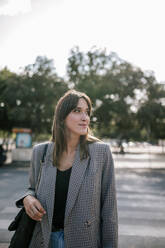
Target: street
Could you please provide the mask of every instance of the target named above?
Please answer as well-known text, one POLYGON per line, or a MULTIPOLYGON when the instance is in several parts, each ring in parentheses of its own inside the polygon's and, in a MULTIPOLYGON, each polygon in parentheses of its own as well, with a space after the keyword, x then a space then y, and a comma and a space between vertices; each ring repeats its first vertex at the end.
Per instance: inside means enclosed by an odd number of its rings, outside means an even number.
POLYGON ((130 170, 126 169, 119 169, 116 174, 117 188, 118 203, 119 221, 119 248, 164 248, 165 246, 165 191, 164 193, 165 185, 165 170, 139 169, 130 170))
MULTIPOLYGON (((161 168, 132 168, 129 166, 126 168, 119 166, 119 161, 121 164, 121 158, 115 157, 116 179, 118 204, 119 222, 119 248, 165 248, 165 173, 165 169, 161 168)), ((0 244, 0 248, 5 248, 9 246, 7 244, 13 234, 6 231, 9 224, 18 211, 14 204, 15 200, 19 198, 19 197, 26 188, 28 184, 28 167, 13 166, 7 165, 0 168, 0 244)), ((130 162, 128 158, 127 166, 130 162)))

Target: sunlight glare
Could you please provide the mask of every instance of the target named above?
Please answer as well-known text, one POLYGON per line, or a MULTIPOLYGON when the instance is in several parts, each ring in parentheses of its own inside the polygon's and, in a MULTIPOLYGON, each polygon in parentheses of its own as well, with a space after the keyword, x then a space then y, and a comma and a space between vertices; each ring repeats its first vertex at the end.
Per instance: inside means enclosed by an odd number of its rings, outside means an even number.
POLYGON ((6 4, 0 8, 0 15, 7 15, 12 16, 22 13, 26 13, 31 11, 31 0, 10 0, 5 2, 7 3, 6 4))

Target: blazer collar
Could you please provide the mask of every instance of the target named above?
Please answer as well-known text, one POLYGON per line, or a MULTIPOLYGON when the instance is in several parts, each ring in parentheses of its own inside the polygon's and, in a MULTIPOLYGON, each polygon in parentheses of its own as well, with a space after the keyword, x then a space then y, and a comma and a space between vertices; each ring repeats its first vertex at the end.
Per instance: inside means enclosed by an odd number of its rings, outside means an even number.
MULTIPOLYGON (((46 160, 48 160, 52 162, 53 162, 53 156, 54 144, 55 146, 54 142, 49 142, 51 143, 48 143, 47 153, 46 156, 46 160)), ((80 156, 80 145, 79 143, 76 149, 76 152, 75 157, 79 154, 80 156)))

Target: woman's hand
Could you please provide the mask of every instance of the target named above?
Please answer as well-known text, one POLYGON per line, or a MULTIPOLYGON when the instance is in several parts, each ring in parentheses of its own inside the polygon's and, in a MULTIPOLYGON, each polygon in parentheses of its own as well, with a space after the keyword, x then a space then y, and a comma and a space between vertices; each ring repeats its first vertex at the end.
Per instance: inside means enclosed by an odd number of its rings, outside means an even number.
POLYGON ((23 202, 26 212, 32 219, 37 221, 41 221, 44 214, 46 214, 46 212, 39 201, 34 197, 30 195, 26 196, 23 200, 23 202))

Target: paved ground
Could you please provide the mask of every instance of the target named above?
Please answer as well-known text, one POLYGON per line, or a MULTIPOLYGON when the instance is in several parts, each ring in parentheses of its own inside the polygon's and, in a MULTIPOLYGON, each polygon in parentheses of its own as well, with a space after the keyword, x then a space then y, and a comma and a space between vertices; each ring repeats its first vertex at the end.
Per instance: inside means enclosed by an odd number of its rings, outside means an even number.
MULTIPOLYGON (((138 156, 128 154, 123 156, 119 155, 114 155, 116 171, 117 193, 119 217, 119 248, 165 248, 165 190, 165 168, 164 157, 160 156, 153 158, 142 155, 138 156)), ((14 207, 14 202, 22 193, 26 188, 28 184, 28 168, 26 167, 11 166, 7 165, 0 168, 0 244, 0 248, 4 248, 8 247, 8 242, 12 234, 7 231, 7 228, 10 222, 13 218, 18 210, 14 207)))
POLYGON ((164 193, 165 185, 165 170, 139 169, 133 170, 131 169, 127 170, 121 169, 116 172, 117 186, 118 205, 119 215, 119 240, 120 248, 161 248, 165 247, 165 191, 164 193))
POLYGON ((119 154, 113 154, 113 157, 115 161, 115 167, 118 168, 129 168, 136 169, 143 168, 160 169, 165 169, 165 155, 161 154, 144 153, 138 154, 134 153, 130 153, 128 154, 123 154, 125 155, 119 154))

